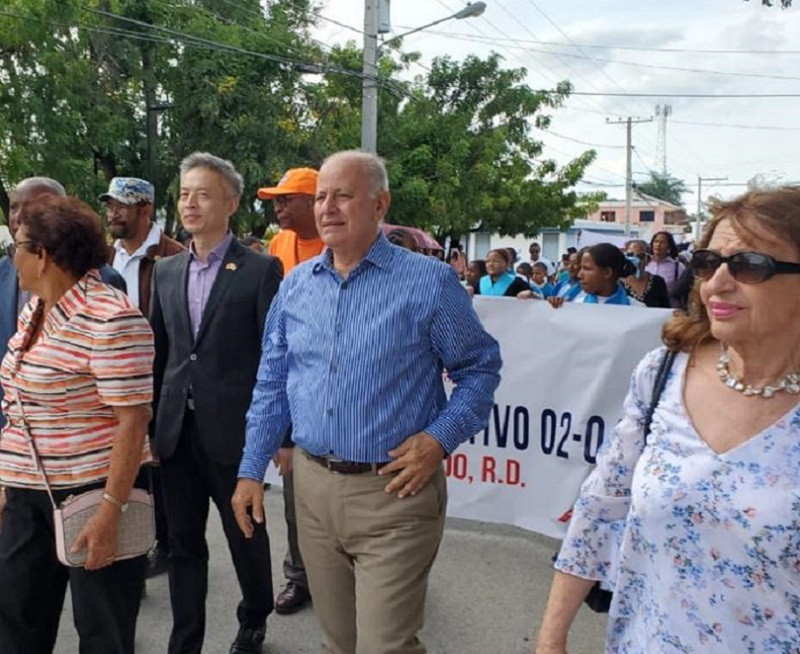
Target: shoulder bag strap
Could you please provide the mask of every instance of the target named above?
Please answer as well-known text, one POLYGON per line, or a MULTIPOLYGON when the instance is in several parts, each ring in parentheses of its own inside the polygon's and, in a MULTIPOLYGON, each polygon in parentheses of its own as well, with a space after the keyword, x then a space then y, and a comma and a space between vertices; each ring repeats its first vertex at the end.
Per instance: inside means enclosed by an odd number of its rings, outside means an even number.
POLYGON ((40 473, 44 482, 45 487, 54 509, 58 508, 56 503, 43 465, 30 430, 20 397, 18 389, 14 386, 13 390, 16 404, 21 416, 23 427, 23 432, 28 443, 35 467, 40 473))
POLYGON ((646 413, 644 427, 644 444, 647 445, 647 438, 649 434, 654 413, 660 401, 671 368, 677 353, 672 350, 667 350, 661 361, 656 375, 651 402, 646 413))

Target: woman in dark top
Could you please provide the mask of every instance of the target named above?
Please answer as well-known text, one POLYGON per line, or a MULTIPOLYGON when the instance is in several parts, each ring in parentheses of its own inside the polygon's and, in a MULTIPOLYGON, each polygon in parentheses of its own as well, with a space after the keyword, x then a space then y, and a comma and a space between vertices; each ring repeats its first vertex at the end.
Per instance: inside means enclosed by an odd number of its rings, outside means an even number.
POLYGON ((530 287, 526 281, 508 271, 511 264, 509 253, 504 249, 495 249, 488 253, 485 260, 487 274, 481 278, 475 290, 476 295, 507 297, 516 297, 519 292, 530 291, 530 287))
POLYGON ((636 272, 623 280, 623 284, 628 295, 649 307, 664 308, 670 308, 671 304, 665 281, 662 277, 650 273, 645 270, 647 263, 647 242, 640 240, 631 240, 626 245, 626 257, 636 267, 636 272))

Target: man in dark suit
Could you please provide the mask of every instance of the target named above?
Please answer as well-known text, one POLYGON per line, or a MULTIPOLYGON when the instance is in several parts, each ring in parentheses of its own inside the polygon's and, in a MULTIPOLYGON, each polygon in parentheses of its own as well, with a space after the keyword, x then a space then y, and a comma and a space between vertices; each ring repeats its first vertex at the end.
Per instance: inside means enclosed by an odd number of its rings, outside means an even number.
MULTIPOLYGON (((0 259, 0 360, 5 354, 8 342, 17 329, 17 317, 30 298, 30 293, 20 292, 18 284, 17 273, 13 263, 14 248, 12 244, 8 254, 0 259)), ((58 181, 45 177, 31 177, 21 181, 15 186, 10 195, 10 207, 8 219, 9 234, 14 238, 18 229, 20 217, 30 203, 46 195, 67 196, 64 188, 58 181)), ((126 291, 124 278, 109 266, 103 266, 99 271, 104 282, 121 290, 126 291)), ((0 430, 6 422, 3 416, 0 412, 0 430)), ((0 387, 0 397, 2 397, 2 387, 0 387)))
POLYGON ((154 450, 161 463, 170 542, 169 579, 174 623, 168 648, 171 654, 201 653, 205 627, 205 602, 207 591, 208 549, 205 534, 210 498, 218 508, 243 597, 236 611, 240 626, 230 654, 261 652, 268 614, 274 609, 268 536, 263 523, 253 540, 246 539, 238 528, 230 505, 244 443, 245 417, 255 381, 266 314, 282 277, 280 262, 276 258, 257 254, 237 242, 229 230, 229 219, 237 210, 243 187, 242 179, 231 163, 206 153, 194 153, 182 161, 178 208, 183 228, 193 236, 190 250, 156 263, 151 301, 151 322, 155 337, 156 354, 154 368, 156 411, 154 450))

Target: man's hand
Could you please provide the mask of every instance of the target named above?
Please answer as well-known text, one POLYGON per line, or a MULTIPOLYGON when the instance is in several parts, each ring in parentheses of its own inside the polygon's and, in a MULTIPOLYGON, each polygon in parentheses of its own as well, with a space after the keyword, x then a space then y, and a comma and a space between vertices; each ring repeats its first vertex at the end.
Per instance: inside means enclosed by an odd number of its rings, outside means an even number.
POLYGON ((121 513, 119 508, 107 502, 102 501, 95 512, 87 521, 75 541, 70 552, 74 554, 85 548, 87 549, 86 558, 83 566, 87 571, 97 570, 113 564, 117 549, 119 520, 121 513))
POLYGON ((438 468, 444 458, 445 453, 441 445, 431 436, 423 431, 410 437, 395 449, 388 453, 394 460, 379 470, 379 474, 383 475, 397 471, 401 472, 384 488, 387 493, 398 492, 398 497, 403 498, 409 495, 414 495, 421 490, 438 468))
POLYGON ((263 501, 264 488, 262 482, 252 479, 240 478, 237 485, 231 501, 237 524, 247 539, 252 538, 254 532, 253 521, 258 524, 263 524, 265 519, 263 501), (251 509, 252 516, 247 512, 251 509))
POLYGON ((280 476, 284 476, 291 473, 292 469, 293 448, 280 448, 273 458, 273 462, 276 468, 278 468, 280 476))

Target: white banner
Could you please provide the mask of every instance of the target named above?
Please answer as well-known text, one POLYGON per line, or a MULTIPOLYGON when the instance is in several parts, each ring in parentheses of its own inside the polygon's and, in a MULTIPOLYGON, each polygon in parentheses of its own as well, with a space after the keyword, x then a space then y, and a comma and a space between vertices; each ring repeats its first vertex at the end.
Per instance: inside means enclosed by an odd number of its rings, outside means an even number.
MULTIPOLYGON (((449 497, 448 516, 514 525, 557 538, 563 537, 570 508, 603 440, 609 437, 619 418, 633 369, 644 354, 659 345, 661 327, 671 310, 579 304, 567 304, 556 310, 544 302, 500 298, 476 297, 473 304, 486 329, 499 341, 503 361, 502 378, 487 429, 462 446, 446 460, 449 497)), ((281 483, 271 467, 266 481, 281 483)))

